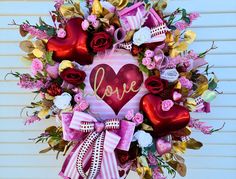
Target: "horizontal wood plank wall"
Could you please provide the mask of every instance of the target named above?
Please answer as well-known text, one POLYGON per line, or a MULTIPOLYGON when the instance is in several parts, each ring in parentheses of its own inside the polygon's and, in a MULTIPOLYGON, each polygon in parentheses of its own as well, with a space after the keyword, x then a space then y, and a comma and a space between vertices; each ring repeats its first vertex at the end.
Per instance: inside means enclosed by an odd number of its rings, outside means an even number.
MULTIPOLYGON (((204 50, 210 46, 213 40, 217 43, 218 49, 210 53, 207 58, 210 64, 214 65, 214 70, 221 81, 219 85, 219 90, 225 93, 217 98, 212 105, 212 113, 208 114, 193 114, 196 116, 216 127, 220 127, 223 122, 227 122, 225 128, 221 131, 210 136, 205 136, 197 131, 193 131, 193 136, 197 139, 203 141, 204 147, 199 151, 188 151, 185 155, 188 171, 186 179, 205 179, 209 178, 220 179, 224 178, 231 179, 236 178, 236 32, 236 0, 230 0, 220 1, 212 0, 170 0, 167 12, 170 12, 181 6, 191 11, 200 12, 201 18, 193 24, 192 30, 197 31, 197 42, 190 46, 200 52, 204 50)), ((38 154, 39 150, 45 148, 44 144, 35 145, 28 138, 38 136, 43 128, 55 122, 52 120, 48 120, 34 124, 29 127, 23 126, 24 116, 20 117, 20 112, 23 106, 29 103, 34 97, 32 94, 19 88, 16 84, 17 80, 9 76, 6 81, 4 77, 10 70, 24 72, 28 70, 27 65, 20 60, 20 56, 24 53, 19 49, 18 44, 21 39, 15 26, 8 26, 12 19, 19 23, 27 19, 32 23, 36 22, 39 16, 43 17, 47 22, 51 22, 47 12, 53 8, 53 3, 49 0, 1 0, 0 3, 0 179, 54 179, 59 178, 57 175, 64 158, 55 159, 55 153, 51 152, 44 154, 38 154)), ((136 178, 133 173, 129 178, 136 178)))

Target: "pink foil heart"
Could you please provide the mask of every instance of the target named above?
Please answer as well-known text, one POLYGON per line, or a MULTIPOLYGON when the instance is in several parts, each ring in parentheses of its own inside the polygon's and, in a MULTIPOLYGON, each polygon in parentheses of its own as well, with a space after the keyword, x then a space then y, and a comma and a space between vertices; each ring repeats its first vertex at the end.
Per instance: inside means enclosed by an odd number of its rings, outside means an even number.
POLYGON ((173 96, 173 100, 176 101, 180 100, 182 98, 182 94, 178 93, 179 92, 174 91, 173 96))
POLYGON ((164 140, 164 139, 161 138, 157 140, 156 143, 156 148, 159 155, 162 155, 171 151, 172 146, 170 142, 164 140))
POLYGON ((59 74, 58 72, 59 64, 60 63, 54 63, 56 64, 52 65, 47 64, 46 66, 46 70, 50 77, 54 79, 58 78, 59 74))

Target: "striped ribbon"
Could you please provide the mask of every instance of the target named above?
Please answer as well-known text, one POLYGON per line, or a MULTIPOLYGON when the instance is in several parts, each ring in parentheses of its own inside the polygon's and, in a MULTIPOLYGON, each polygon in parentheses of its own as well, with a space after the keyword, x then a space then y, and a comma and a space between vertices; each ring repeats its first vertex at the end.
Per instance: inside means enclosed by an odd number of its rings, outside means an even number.
MULTIPOLYGON (((166 36, 165 37, 165 33, 169 31, 169 28, 165 25, 167 24, 163 23, 155 27, 151 28, 151 36, 152 38, 150 42, 146 42, 149 43, 160 42, 164 40, 166 36)), ((132 49, 132 42, 128 42, 124 43, 120 43, 118 46, 118 48, 125 49, 131 51, 132 49)))
POLYGON ((115 155, 114 150, 117 146, 119 142, 121 137, 113 132, 112 131, 120 128, 120 119, 111 119, 101 122, 97 121, 94 117, 86 113, 80 112, 75 112, 73 116, 70 124, 70 128, 78 131, 84 133, 88 133, 88 134, 81 144, 76 146, 76 149, 73 149, 73 152, 70 157, 66 162, 63 167, 64 167, 60 175, 68 177, 72 179, 84 178, 89 179, 94 179, 92 178, 101 179, 111 179, 111 175, 113 179, 119 179, 118 168, 115 155))

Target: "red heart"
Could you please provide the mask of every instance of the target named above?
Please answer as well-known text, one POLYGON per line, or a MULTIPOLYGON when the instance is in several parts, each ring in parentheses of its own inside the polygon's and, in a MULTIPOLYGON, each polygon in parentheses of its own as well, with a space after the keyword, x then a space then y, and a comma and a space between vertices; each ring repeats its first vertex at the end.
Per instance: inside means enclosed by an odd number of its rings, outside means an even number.
POLYGON ((89 53, 89 51, 87 47, 88 36, 87 32, 82 30, 81 24, 83 20, 84 19, 78 18, 73 18, 68 21, 66 25, 66 32, 67 34, 65 38, 61 38, 55 37, 50 38, 47 44, 47 50, 49 51, 53 51, 53 59, 56 61, 68 60, 75 61, 82 65, 91 64, 93 60, 93 58, 89 53))
POLYGON ((162 102, 161 98, 152 94, 148 94, 144 96, 143 96, 140 102, 140 107, 141 109, 152 124, 153 129, 154 127, 155 134, 159 136, 164 135, 173 131, 175 131, 183 128, 189 123, 190 117, 189 111, 184 107, 183 106, 175 105, 168 111, 163 111, 161 106, 162 102))
POLYGON ((142 72, 140 72, 138 67, 135 65, 131 64, 127 64, 122 67, 117 74, 114 71, 109 65, 105 64, 101 64, 97 66, 91 71, 90 78, 90 84, 93 90, 95 90, 96 94, 112 108, 116 115, 117 115, 122 107, 138 93, 138 90, 143 82, 143 77, 142 72), (114 92, 117 88, 119 92, 119 97, 116 92, 110 95, 108 95, 104 96, 105 90, 106 92, 107 87, 110 88, 110 86, 114 92), (131 84, 134 83, 135 81, 135 85, 133 85, 133 89, 136 91, 129 91, 131 84), (123 87, 125 83, 126 87, 125 90, 128 92, 123 94, 123 99, 122 96, 123 91, 124 93, 123 87), (95 84, 95 78, 97 79, 95 84), (97 87, 94 87, 96 83, 97 87), (104 75, 103 77, 103 73, 104 71, 104 75), (94 89, 97 88, 97 90, 94 89))

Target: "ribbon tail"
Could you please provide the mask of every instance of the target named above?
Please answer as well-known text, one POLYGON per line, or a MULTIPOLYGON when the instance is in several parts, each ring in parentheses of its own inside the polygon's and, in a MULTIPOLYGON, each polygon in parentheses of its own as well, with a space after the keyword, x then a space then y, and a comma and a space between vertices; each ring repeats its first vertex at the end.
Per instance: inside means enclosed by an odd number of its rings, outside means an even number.
POLYGON ((117 135, 117 134, 107 131, 106 130, 106 134, 104 144, 103 161, 102 159, 101 169, 97 179, 119 179, 118 167, 116 157, 114 151, 120 140, 120 136, 117 135))
MULTIPOLYGON (((76 161, 78 154, 81 149, 82 144, 77 144, 72 150, 66 159, 63 165, 61 172, 58 174, 65 179, 80 179, 81 177, 77 171, 76 165, 76 161)), ((92 154, 92 151, 89 151, 83 161, 82 167, 83 165, 83 170, 86 171, 88 170, 90 165, 89 164, 90 159, 92 154)))

